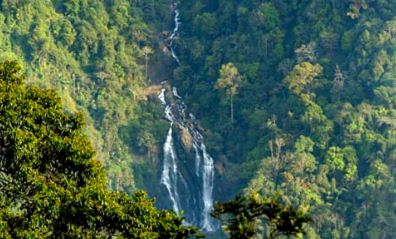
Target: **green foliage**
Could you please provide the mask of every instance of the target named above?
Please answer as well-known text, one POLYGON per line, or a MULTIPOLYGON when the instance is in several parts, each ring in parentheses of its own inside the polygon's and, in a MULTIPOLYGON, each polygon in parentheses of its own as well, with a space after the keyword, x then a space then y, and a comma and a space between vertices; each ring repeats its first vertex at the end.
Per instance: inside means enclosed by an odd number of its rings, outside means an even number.
MULTIPOLYGON (((211 132, 207 134, 209 142, 218 142, 211 148, 219 166, 224 165, 228 170, 220 171, 222 178, 219 188, 240 188, 226 192, 235 196, 238 190, 257 191, 268 197, 279 191, 281 199, 289 204, 300 207, 316 217, 314 222, 307 226, 306 238, 392 238, 396 222, 394 209, 395 156, 395 56, 395 17, 394 0, 376 1, 274 1, 199 1, 185 0, 179 5, 183 21, 183 45, 180 56, 182 65, 174 70, 177 74, 188 67, 188 73, 178 74, 181 90, 189 96, 188 101, 206 129, 211 132), (221 71, 231 61, 244 80, 236 92, 233 128, 228 126, 229 116, 224 110, 227 103, 223 99, 228 94, 218 95, 211 88, 225 75, 221 71), (216 28, 206 35, 196 31, 211 25, 215 24, 216 28), (210 138, 216 134, 216 141, 210 138), (384 208, 391 208, 388 213, 384 208)), ((219 189, 216 195, 225 200, 230 197, 219 189)))
POLYGON ((292 92, 296 94, 309 93, 312 86, 313 80, 320 74, 322 70, 321 66, 317 64, 313 65, 311 63, 307 62, 303 62, 295 66, 294 68, 285 79, 285 83, 292 92))
POLYGON ((234 98, 237 94, 239 88, 241 84, 242 78, 239 73, 237 68, 231 63, 222 66, 220 70, 220 77, 217 81, 215 87, 217 89, 221 89, 225 91, 227 96, 230 98, 230 107, 231 123, 233 123, 234 119, 234 98))
POLYGON ((310 217, 299 211, 294 210, 292 207, 283 206, 277 198, 262 198, 257 194, 253 194, 246 198, 239 196, 229 202, 221 203, 217 203, 212 214, 213 216, 222 220, 224 224, 224 229, 229 235, 231 239, 247 239, 254 238, 258 231, 258 226, 260 222, 266 224, 266 232, 267 236, 262 238, 269 238, 271 239, 279 237, 283 235, 288 236, 300 236, 304 234, 304 224, 311 221, 310 217))
POLYGON ((113 189, 131 192, 136 189, 132 169, 136 162, 138 157, 147 153, 141 153, 132 152, 132 142, 123 141, 121 129, 133 121, 138 122, 140 117, 139 112, 145 105, 138 100, 137 93, 141 87, 145 87, 147 80, 147 67, 150 53, 149 49, 153 49, 154 28, 150 25, 155 19, 148 21, 146 12, 152 14, 158 13, 161 17, 168 10, 164 7, 164 3, 157 3, 153 1, 149 4, 145 2, 134 3, 124 0, 110 1, 78 0, 69 1, 45 0, 36 1, 1 1, 0 23, 2 31, 0 45, 0 55, 3 60, 19 60, 25 68, 25 73, 30 83, 58 90, 69 111, 84 111, 87 117, 88 124, 87 131, 95 140, 95 147, 101 159, 105 164, 110 180, 109 184, 113 189), (123 170, 117 172, 113 169, 123 164, 123 170))
POLYGON ((180 38, 175 42, 181 66, 158 67, 157 62, 167 58, 160 52, 164 45, 158 42, 157 35, 166 36, 172 22, 167 1, 106 1, 84 0, 62 1, 1 1, 0 24, 0 58, 22 60, 29 83, 59 89, 69 111, 85 110, 88 120, 87 132, 95 138, 95 148, 99 149, 98 158, 104 161, 112 188, 130 192, 134 190, 135 181, 133 175, 137 177, 139 185, 153 184, 152 179, 158 166, 159 145, 166 131, 159 105, 149 101, 142 103, 138 101, 140 89, 150 80, 153 71, 158 71, 155 75, 167 75, 186 97, 185 101, 206 130, 205 137, 209 149, 216 160, 218 179, 215 194, 216 199, 226 200, 241 190, 259 191, 266 197, 278 191, 282 200, 291 205, 297 206, 315 216, 315 221, 306 228, 308 238, 391 238, 395 236, 396 214, 395 209, 396 102, 395 81, 396 53, 395 0, 305 1, 290 0, 240 1, 221 1, 189 0, 177 1, 182 23, 180 38), (235 68, 229 67, 238 80, 237 84, 224 84, 217 91, 213 89, 219 79, 225 79, 226 73, 220 71, 231 62, 235 68), (232 106, 232 128, 227 107, 232 106), (175 67, 173 74, 164 72, 171 67, 175 67), (138 172, 131 172, 133 166, 138 172))
POLYGON ((144 192, 137 192, 130 198, 125 193, 113 192, 106 189, 106 177, 102 165, 94 159, 94 151, 89 140, 84 133, 84 121, 82 115, 64 113, 60 98, 54 91, 40 89, 34 86, 25 86, 25 80, 20 71, 20 66, 15 62, 0 63, 0 192, 0 238, 189 238, 196 234, 196 228, 183 225, 183 219, 172 212, 156 210, 153 199, 148 199, 144 192))
POLYGON ((222 66, 220 70, 220 77, 217 82, 215 87, 219 89, 225 89, 227 95, 231 97, 236 95, 240 86, 241 77, 239 74, 238 70, 232 63, 228 63, 228 64, 222 66))

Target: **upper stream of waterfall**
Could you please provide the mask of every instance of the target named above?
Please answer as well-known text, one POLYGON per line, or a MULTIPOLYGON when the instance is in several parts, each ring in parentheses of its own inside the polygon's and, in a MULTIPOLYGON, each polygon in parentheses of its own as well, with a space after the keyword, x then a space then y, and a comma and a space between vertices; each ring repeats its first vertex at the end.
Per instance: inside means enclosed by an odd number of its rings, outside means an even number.
MULTIPOLYGON (((178 213, 183 211, 187 221, 190 223, 198 225, 207 231, 212 231, 215 229, 210 215, 213 205, 213 197, 214 163, 213 159, 207 151, 203 136, 197 128, 197 123, 194 114, 186 114, 187 108, 181 96, 179 95, 176 87, 168 87, 163 83, 163 87, 158 97, 163 105, 166 119, 170 122, 170 126, 163 148, 163 167, 161 175, 161 182, 165 187, 168 193, 174 211, 178 213), (193 153, 186 153, 179 157, 176 143, 177 139, 182 139, 187 138, 191 145, 190 149, 193 153)), ((174 41, 178 34, 179 28, 181 23, 179 18, 180 14, 176 5, 173 5, 174 17, 174 22, 175 26, 172 33, 168 39, 170 51, 174 60, 180 65, 180 61, 174 50, 174 41)))
POLYGON ((170 49, 172 57, 174 58, 176 62, 180 65, 180 61, 174 50, 174 42, 178 33, 181 22, 180 19, 180 13, 178 9, 176 4, 173 4, 174 12, 174 25, 175 25, 172 33, 168 40, 169 40, 169 45, 168 45, 170 49))

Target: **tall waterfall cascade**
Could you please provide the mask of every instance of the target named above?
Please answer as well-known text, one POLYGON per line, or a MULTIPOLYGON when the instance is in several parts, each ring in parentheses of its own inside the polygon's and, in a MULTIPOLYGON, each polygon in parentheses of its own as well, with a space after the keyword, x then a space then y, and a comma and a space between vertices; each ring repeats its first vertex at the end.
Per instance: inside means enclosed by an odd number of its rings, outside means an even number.
MULTIPOLYGON (((190 113, 187 116, 187 108, 182 98, 179 94, 176 87, 170 87, 163 83, 163 87, 158 97, 162 104, 164 109, 165 118, 171 123, 163 146, 163 166, 161 176, 161 184, 165 186, 172 207, 175 212, 179 213, 183 212, 187 222, 199 226, 206 231, 215 231, 215 226, 210 215, 213 205, 214 160, 207 151, 203 136, 198 129, 196 119, 194 115, 190 113), (176 141, 181 141, 183 137, 188 139, 191 153, 179 155, 176 141)), ((178 34, 179 28, 181 23, 179 10, 176 5, 173 5, 175 27, 168 40, 168 46, 174 60, 180 65, 180 61, 174 50, 174 42, 178 34)))
POLYGON ((186 106, 183 100, 177 93, 176 87, 172 89, 172 96, 168 96, 172 101, 167 101, 168 90, 163 87, 161 93, 158 97, 164 108, 165 118, 171 123, 163 147, 163 166, 161 176, 161 183, 165 186, 174 211, 178 213, 184 212, 188 223, 199 225, 203 229, 207 231, 212 231, 215 229, 210 215, 213 205, 214 160, 207 151, 203 135, 198 131, 197 123, 193 114, 186 115, 186 106), (193 158, 181 162, 176 149, 175 141, 175 137, 181 138, 183 136, 177 135, 176 129, 183 130, 191 137, 192 151, 193 158), (183 166, 184 170, 180 169, 179 165, 183 166))

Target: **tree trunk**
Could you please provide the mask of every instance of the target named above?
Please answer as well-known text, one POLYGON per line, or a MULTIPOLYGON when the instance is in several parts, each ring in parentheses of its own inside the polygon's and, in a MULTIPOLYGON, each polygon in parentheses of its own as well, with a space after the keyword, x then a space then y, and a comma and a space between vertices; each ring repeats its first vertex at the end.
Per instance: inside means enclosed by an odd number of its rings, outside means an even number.
POLYGON ((230 98, 230 107, 231 121, 232 126, 234 122, 234 102, 233 95, 231 95, 230 98))
POLYGON ((148 75, 148 57, 146 54, 145 59, 145 79, 147 79, 148 75))

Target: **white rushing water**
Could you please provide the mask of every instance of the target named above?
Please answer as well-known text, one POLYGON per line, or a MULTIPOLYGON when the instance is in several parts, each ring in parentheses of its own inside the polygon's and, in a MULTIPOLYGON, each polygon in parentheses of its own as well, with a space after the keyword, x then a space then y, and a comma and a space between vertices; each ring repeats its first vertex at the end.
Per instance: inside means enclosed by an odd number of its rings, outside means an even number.
POLYGON ((170 127, 163 148, 164 154, 163 169, 161 177, 161 183, 164 184, 168 191, 170 199, 172 203, 173 209, 176 213, 180 213, 180 201, 177 189, 178 188, 173 185, 177 185, 178 172, 176 160, 177 160, 172 136, 173 132, 172 127, 170 127))
POLYGON ((174 28, 171 35, 168 40, 169 40, 169 44, 168 45, 170 49, 172 57, 174 58, 176 62, 180 65, 180 61, 174 50, 174 42, 176 38, 179 31, 179 28, 181 24, 180 17, 180 13, 178 9, 176 4, 173 4, 174 12, 174 23, 175 27, 174 28))
POLYGON ((172 87, 172 89, 173 95, 179 99, 182 99, 181 95, 180 97, 179 95, 176 87, 172 87))
MULTIPOLYGON (((192 185, 186 181, 200 181, 200 186, 199 191, 196 195, 201 197, 192 199, 200 204, 197 207, 200 212, 192 212, 192 218, 198 218, 197 222, 205 231, 213 231, 215 228, 210 213, 213 207, 213 192, 214 170, 214 163, 213 159, 207 151, 203 136, 198 130, 196 126, 195 117, 190 113, 188 118, 185 113, 186 109, 185 104, 173 89, 172 94, 173 104, 167 103, 166 96, 167 91, 164 87, 158 97, 164 106, 165 118, 170 121, 170 126, 163 148, 163 167, 161 177, 161 183, 166 187, 173 209, 178 213, 182 211, 188 212, 189 208, 183 208, 183 205, 187 205, 180 196, 180 191, 192 185), (194 173, 185 180, 179 168, 178 164, 182 164, 178 159, 174 137, 174 127, 187 129, 192 138, 192 146, 194 153, 194 173), (182 183, 184 188, 180 188, 179 180, 182 183), (199 215, 194 214, 199 213, 199 215)), ((197 188, 191 188, 187 191, 197 190, 197 188)), ((189 168, 189 165, 184 166, 189 168)))
POLYGON ((196 176, 200 177, 200 169, 201 159, 202 161, 199 151, 198 147, 194 142, 193 146, 195 153, 195 172, 196 176))
POLYGON ((162 105, 166 105, 165 92, 167 91, 165 89, 161 89, 161 92, 159 96, 158 97, 160 100, 162 104, 162 105))
POLYGON ((213 193, 214 170, 214 163, 212 157, 207 153, 206 148, 206 147, 202 141, 201 143, 201 150, 203 154, 203 168, 202 172, 203 184, 203 199, 204 205, 202 215, 203 215, 202 226, 205 230, 211 231, 214 229, 213 227, 211 218, 210 213, 213 207, 213 197, 212 193, 213 193))
MULTIPOLYGON (((186 106, 178 92, 176 87, 172 87, 172 103, 168 103, 167 98, 167 90, 165 85, 158 97, 164 107, 165 118, 170 122, 170 126, 163 148, 163 168, 161 176, 161 183, 166 187, 173 209, 178 213, 182 211, 186 211, 186 218, 189 214, 189 208, 183 208, 183 205, 191 205, 190 199, 182 199, 179 192, 183 189, 187 192, 193 192, 197 188, 188 188, 192 181, 200 182, 200 192, 196 193, 199 198, 191 198, 191 201, 197 203, 196 209, 200 212, 191 212, 191 218, 195 219, 197 224, 207 231, 211 231, 215 230, 210 213, 213 207, 213 192, 214 170, 214 163, 213 159, 207 151, 203 136, 197 129, 195 116, 191 113, 186 118, 186 106), (187 181, 178 167, 178 156, 175 147, 173 127, 177 127, 187 129, 192 138, 192 145, 195 155, 195 167, 194 174, 190 175, 187 181), (180 188, 179 180, 184 188, 180 188)), ((175 26, 172 33, 169 38, 169 47, 173 58, 180 66, 180 61, 174 50, 174 41, 178 33, 181 22, 180 19, 180 12, 174 4, 174 22, 175 26)))

